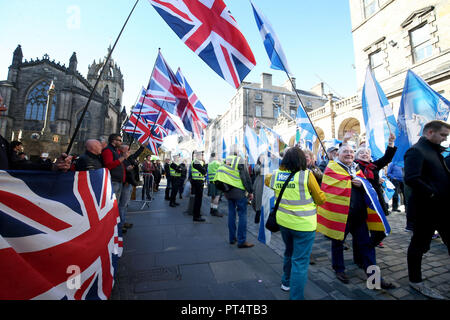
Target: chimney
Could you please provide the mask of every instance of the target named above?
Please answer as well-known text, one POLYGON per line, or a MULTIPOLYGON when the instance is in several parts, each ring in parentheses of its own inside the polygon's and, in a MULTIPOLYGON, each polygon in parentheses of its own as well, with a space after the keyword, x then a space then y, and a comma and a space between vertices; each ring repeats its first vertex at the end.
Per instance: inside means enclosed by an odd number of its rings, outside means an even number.
POLYGON ((272 74, 266 73, 262 73, 262 88, 265 89, 271 89, 272 87, 272 74))

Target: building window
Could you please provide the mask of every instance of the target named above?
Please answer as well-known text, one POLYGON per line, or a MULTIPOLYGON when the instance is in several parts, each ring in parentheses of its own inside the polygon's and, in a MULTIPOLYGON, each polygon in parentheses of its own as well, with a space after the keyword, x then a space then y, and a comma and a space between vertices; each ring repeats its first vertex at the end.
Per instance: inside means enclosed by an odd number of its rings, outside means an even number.
POLYGON ((369 60, 371 69, 373 73, 376 78, 380 78, 384 75, 383 74, 382 75, 384 59, 382 50, 378 50, 373 53, 369 55, 369 60))
POLYGON ((274 102, 279 102, 280 100, 279 96, 274 96, 273 99, 274 102))
POLYGON ((379 8, 379 5, 378 0, 363 0, 365 18, 367 18, 374 14, 379 8))
MULTIPOLYGON (((91 126, 91 121, 92 119, 89 111, 86 112, 81 125, 79 129, 78 136, 77 134, 78 138, 77 140, 81 142, 85 142, 87 140, 88 136, 89 129, 91 126)), ((77 117, 77 122, 79 121, 82 114, 82 112, 80 112, 77 117)))
POLYGON ((255 116, 258 117, 262 117, 262 106, 260 105, 256 105, 255 108, 255 116))
POLYGON ((262 100, 262 94, 260 93, 255 93, 255 97, 254 95, 255 100, 262 100))
POLYGON ((294 98, 290 98, 290 104, 292 104, 296 105, 297 104, 297 100, 294 98))
POLYGON ((280 107, 278 106, 274 106, 273 109, 273 116, 275 119, 279 117, 280 115, 280 107))
POLYGON ((294 108, 290 108, 290 114, 291 118, 296 119, 297 114, 297 110, 294 108))
POLYGON ((428 23, 423 25, 410 31, 410 36, 411 46, 414 64, 432 55, 432 49, 431 38, 428 23))
MULTIPOLYGON (((28 96, 26 101, 26 105, 25 120, 37 120, 41 121, 45 120, 45 114, 47 103, 48 95, 48 91, 50 84, 46 81, 42 81, 33 88, 30 92, 28 96)), ((53 99, 51 110, 51 114, 50 121, 55 121, 56 103, 56 94, 53 99)))

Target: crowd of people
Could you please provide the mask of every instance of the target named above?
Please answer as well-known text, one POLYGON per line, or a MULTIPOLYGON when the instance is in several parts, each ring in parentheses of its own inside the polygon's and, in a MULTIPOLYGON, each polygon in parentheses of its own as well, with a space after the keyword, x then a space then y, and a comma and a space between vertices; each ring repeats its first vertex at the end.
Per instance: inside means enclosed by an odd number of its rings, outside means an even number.
MULTIPOLYGON (((325 235, 331 242, 331 267, 340 281, 346 284, 351 281, 345 272, 344 255, 345 240, 348 234, 352 233, 353 261, 370 276, 369 267, 376 265, 376 248, 382 246, 382 241, 386 235, 385 230, 371 220, 366 197, 366 191, 360 178, 365 178, 375 191, 377 200, 385 217, 390 214, 389 204, 384 200, 380 171, 384 171, 395 187, 391 210, 399 211, 400 203, 404 203, 407 219, 405 230, 412 233, 407 255, 408 274, 411 287, 428 297, 442 299, 442 295, 425 284, 422 278, 421 267, 423 255, 429 250, 432 238, 439 234, 450 253, 449 240, 450 222, 446 203, 450 194, 450 157, 443 158, 441 143, 445 141, 450 133, 450 125, 442 121, 434 120, 424 125, 422 137, 404 155, 404 170, 391 163, 396 151, 394 134, 389 136, 389 144, 383 157, 373 160, 370 149, 364 142, 356 147, 349 144, 346 138, 339 146, 330 147, 324 160, 316 165, 314 153, 296 146, 285 149, 278 169, 269 174, 264 174, 265 157, 259 157, 256 165, 249 170, 245 159, 241 156, 237 145, 232 146, 228 157, 220 162, 214 153, 210 155, 210 163, 205 163, 203 152, 193 152, 190 164, 178 154, 162 163, 149 155, 141 164, 138 159, 148 143, 143 144, 136 152, 131 153, 130 146, 123 144, 123 137, 119 134, 111 134, 107 141, 91 139, 85 142, 85 152, 75 159, 71 156, 63 154, 53 161, 49 160, 48 153, 42 153, 38 162, 29 160, 20 140, 9 142, 0 135, 0 170, 24 170, 83 171, 107 168, 110 172, 113 191, 118 202, 120 218, 119 227, 124 233, 134 225, 126 222, 127 206, 143 176, 142 200, 150 200, 154 192, 158 192, 161 179, 164 175, 166 179, 165 199, 173 209, 179 206, 177 198, 182 199, 188 188, 193 202, 192 210, 193 222, 205 222, 201 209, 205 184, 210 198, 210 216, 223 217, 218 208, 219 200, 224 196, 228 203, 228 219, 229 243, 240 248, 250 248, 255 245, 247 241, 247 209, 249 202, 255 211, 255 224, 260 222, 263 186, 273 189, 277 199, 283 186, 287 186, 281 197, 276 217, 285 247, 281 289, 290 292, 290 299, 304 299, 304 291, 316 230, 325 235)), ((381 277, 381 289, 395 288, 393 284, 381 277)))

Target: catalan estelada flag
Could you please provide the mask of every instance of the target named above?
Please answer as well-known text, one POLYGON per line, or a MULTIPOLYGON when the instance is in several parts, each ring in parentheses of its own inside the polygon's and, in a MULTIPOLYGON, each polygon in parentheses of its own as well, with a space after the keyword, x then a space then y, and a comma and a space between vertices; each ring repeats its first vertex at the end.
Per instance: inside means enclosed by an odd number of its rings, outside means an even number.
MULTIPOLYGON (((326 203, 317 207, 317 231, 328 237, 338 240, 343 240, 350 206, 351 188, 351 182, 352 178, 346 170, 334 161, 330 161, 324 173, 321 188, 326 194, 326 203)), ((385 216, 375 191, 368 180, 364 176, 362 172, 358 170, 356 179, 362 182, 366 194, 365 198, 367 206, 367 223, 369 230, 376 231, 383 231, 387 236, 390 232, 390 227, 385 216)))

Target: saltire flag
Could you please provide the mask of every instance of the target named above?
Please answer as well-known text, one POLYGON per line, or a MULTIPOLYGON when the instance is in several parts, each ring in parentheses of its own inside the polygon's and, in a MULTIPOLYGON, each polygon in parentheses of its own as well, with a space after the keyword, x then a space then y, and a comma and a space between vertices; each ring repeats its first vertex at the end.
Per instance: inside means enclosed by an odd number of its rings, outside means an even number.
POLYGON ((410 70, 408 70, 405 82, 401 100, 397 122, 399 132, 394 145, 398 147, 392 162, 401 167, 405 167, 403 158, 405 153, 412 145, 416 143, 421 136, 424 125, 430 121, 437 120, 447 121, 450 107, 450 102, 434 90, 423 80, 410 70))
POLYGON ((143 87, 141 95, 139 99, 139 102, 132 111, 132 113, 139 115, 147 120, 147 121, 154 122, 161 126, 168 131, 169 134, 175 133, 183 136, 187 134, 186 133, 182 125, 175 120, 177 116, 173 114, 168 112, 155 103, 150 99, 146 95, 146 91, 143 87))
POLYGON ((303 104, 300 104, 297 111, 296 120, 297 127, 296 136, 296 141, 299 142, 300 140, 309 141, 311 142, 311 145, 314 144, 317 138, 315 131, 315 130, 308 117, 302 105, 303 104))
POLYGON ((384 156, 387 147, 390 133, 397 135, 397 123, 390 104, 372 72, 370 66, 367 67, 365 82, 362 93, 362 108, 365 124, 367 141, 370 147, 373 159, 376 160, 384 156))
POLYGON ((178 80, 182 84, 186 91, 188 98, 189 103, 193 106, 195 112, 200 122, 202 129, 206 128, 210 120, 210 119, 205 108, 197 96, 193 91, 191 87, 182 73, 180 68, 179 68, 176 75, 178 80))
POLYGON ((137 114, 132 113, 128 122, 123 128, 123 131, 127 133, 135 136, 141 145, 148 141, 147 148, 153 152, 153 154, 157 155, 159 154, 158 149, 163 143, 164 138, 168 135, 168 131, 162 126, 154 122, 146 120, 143 116, 135 115, 137 114))
POLYGON ((159 50, 155 65, 147 88, 146 97, 168 112, 174 114, 176 113, 176 108, 180 105, 186 105, 188 101, 186 91, 183 86, 179 81, 176 76, 163 57, 159 50))
POLYGON ((395 193, 395 187, 393 183, 388 179, 383 170, 381 170, 380 173, 380 178, 384 180, 382 184, 381 184, 383 192, 383 197, 385 202, 388 203, 389 203, 395 193))
POLYGON ((222 159, 226 159, 227 157, 227 148, 224 137, 223 139, 222 148, 222 159))
MULTIPOLYGON (((263 188, 261 208, 260 222, 259 226, 257 240, 264 244, 269 245, 271 240, 271 231, 265 228, 265 225, 272 209, 275 205, 275 194, 273 190, 265 185, 264 184, 263 188)), ((264 177, 265 179, 265 174, 264 177)))
POLYGON ((292 75, 288 65, 286 57, 279 41, 270 23, 267 19, 257 7, 250 1, 252 6, 255 19, 267 53, 271 62, 271 68, 284 71, 292 75))
POLYGON ((105 169, 63 173, 42 171, 0 171, 0 300, 72 300, 109 299, 113 286, 118 261, 123 249, 123 241, 118 232, 119 213, 117 201, 112 188, 109 170, 105 169))
POLYGON ((247 125, 246 124, 244 135, 244 143, 246 152, 248 156, 248 163, 252 165, 256 164, 258 159, 258 150, 259 138, 257 134, 247 125))
POLYGON ((185 129, 193 134, 194 138, 198 143, 202 143, 203 129, 207 127, 200 118, 194 105, 197 104, 201 105, 201 104, 197 97, 193 92, 179 68, 176 75, 178 80, 186 90, 186 94, 188 97, 187 103, 179 104, 177 107, 177 114, 182 121, 185 129), (187 92, 189 87, 189 93, 187 92))
POLYGON ((259 137, 258 152, 258 156, 262 154, 268 154, 269 152, 270 145, 269 140, 265 131, 265 128, 261 128, 259 132, 259 137))
POLYGON ((184 43, 206 63, 211 68, 220 76, 235 88, 238 88, 240 84, 246 76, 256 64, 253 54, 246 40, 239 29, 237 23, 222 0, 149 0, 152 5, 170 27, 184 43))
POLYGON ((391 229, 377 195, 376 191, 368 180, 360 176, 356 176, 355 179, 360 181, 364 187, 365 193, 365 199, 367 207, 367 224, 370 230, 383 231, 386 236, 390 234, 391 229))

